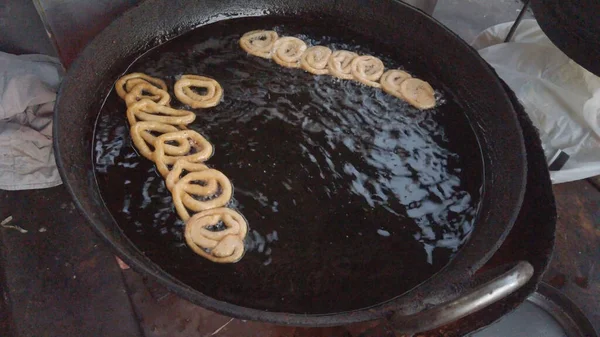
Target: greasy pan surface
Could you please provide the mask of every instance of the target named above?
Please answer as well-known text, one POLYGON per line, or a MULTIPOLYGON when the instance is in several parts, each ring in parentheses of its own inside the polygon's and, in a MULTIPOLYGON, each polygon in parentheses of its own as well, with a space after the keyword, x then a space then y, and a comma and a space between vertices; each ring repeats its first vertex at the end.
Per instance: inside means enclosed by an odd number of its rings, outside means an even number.
POLYGON ((475 271, 492 255, 508 232, 519 209, 524 189, 525 159, 521 132, 512 107, 496 78, 469 47, 434 21, 399 3, 391 2, 363 2, 338 4, 326 1, 317 4, 261 2, 248 2, 242 6, 233 2, 204 2, 172 1, 168 3, 169 11, 164 11, 162 1, 148 1, 125 15, 110 26, 87 48, 71 70, 63 85, 57 106, 57 120, 55 127, 57 157, 65 181, 78 203, 95 227, 117 250, 123 258, 138 270, 152 275, 182 296, 202 305, 234 316, 290 324, 322 325, 343 323, 376 318, 390 310, 409 312, 421 309, 426 303, 437 303, 456 293, 475 271), (95 181, 91 153, 93 128, 101 105, 115 80, 133 60, 146 50, 196 26, 238 15, 260 15, 299 16, 308 21, 323 17, 339 27, 346 27, 372 39, 374 45, 381 44, 392 47, 404 59, 410 59, 417 65, 425 66, 463 108, 472 125, 482 150, 484 166, 484 190, 476 226, 470 240, 449 265, 414 291, 409 292, 390 302, 367 310, 355 311, 349 314, 303 315, 268 313, 219 301, 202 294, 169 275, 155 265, 125 237, 104 205, 95 181), (377 23, 373 22, 372 17, 378 17, 377 23), (395 29, 401 23, 403 30, 395 29))
POLYGON ((516 96, 504 82, 505 89, 509 95, 517 112, 524 135, 527 154, 528 173, 527 178, 527 189, 519 215, 509 235, 496 253, 480 271, 517 261, 529 261, 534 267, 535 273, 528 283, 517 291, 506 298, 488 307, 437 330, 422 334, 429 337, 440 336, 448 337, 463 336, 490 325, 514 310, 535 292, 545 273, 552 258, 554 248, 557 214, 555 201, 550 176, 538 132, 516 96))

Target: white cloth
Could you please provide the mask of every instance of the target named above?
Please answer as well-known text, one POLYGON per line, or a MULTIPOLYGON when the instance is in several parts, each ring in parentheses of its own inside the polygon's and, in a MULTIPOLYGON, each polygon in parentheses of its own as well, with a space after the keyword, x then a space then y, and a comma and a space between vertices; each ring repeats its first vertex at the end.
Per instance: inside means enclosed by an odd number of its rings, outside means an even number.
POLYGON ((513 22, 498 25, 485 30, 473 41, 472 46, 477 49, 482 57, 495 68, 499 75, 514 91, 534 124, 539 130, 546 157, 549 161, 560 149, 570 156, 562 170, 550 173, 553 184, 588 178, 600 174, 600 78, 589 72, 577 64, 556 47, 542 31, 535 20, 524 20, 519 26, 512 42, 503 43, 513 22))
POLYGON ((52 114, 57 91, 64 72, 60 62, 55 58, 42 55, 14 55, 0 52, 0 189, 9 190, 20 190, 53 187, 62 183, 56 167, 52 146, 52 114))

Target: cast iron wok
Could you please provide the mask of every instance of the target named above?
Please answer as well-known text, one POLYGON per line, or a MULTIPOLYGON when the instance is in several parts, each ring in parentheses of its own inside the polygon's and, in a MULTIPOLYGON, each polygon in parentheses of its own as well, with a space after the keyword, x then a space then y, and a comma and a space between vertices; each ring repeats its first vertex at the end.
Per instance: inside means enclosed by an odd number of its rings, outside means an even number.
POLYGON ((79 207, 99 234, 110 243, 119 255, 136 270, 154 278, 182 297, 210 309, 236 317, 282 324, 316 326, 339 325, 391 316, 398 331, 411 332, 428 330, 464 316, 488 305, 511 293, 527 282, 533 273, 532 266, 525 262, 487 273, 486 277, 472 278, 473 274, 493 255, 509 232, 518 214, 525 190, 526 156, 522 133, 515 111, 498 78, 469 46, 433 19, 405 4, 391 0, 317 1, 278 1, 268 0, 236 1, 148 0, 116 20, 91 42, 72 66, 61 88, 55 110, 54 138, 57 162, 63 179, 79 207), (340 25, 372 38, 373 42, 392 46, 409 45, 400 52, 428 67, 451 91, 452 96, 463 107, 481 146, 484 165, 483 195, 475 228, 469 241, 446 267, 416 288, 387 302, 370 308, 348 312, 315 315, 268 312, 239 306, 216 300, 184 284, 160 269, 126 238, 102 201, 94 176, 92 150, 94 125, 102 103, 115 81, 129 64, 147 50, 194 28, 218 21, 236 17, 265 15, 330 20, 331 24, 340 25))

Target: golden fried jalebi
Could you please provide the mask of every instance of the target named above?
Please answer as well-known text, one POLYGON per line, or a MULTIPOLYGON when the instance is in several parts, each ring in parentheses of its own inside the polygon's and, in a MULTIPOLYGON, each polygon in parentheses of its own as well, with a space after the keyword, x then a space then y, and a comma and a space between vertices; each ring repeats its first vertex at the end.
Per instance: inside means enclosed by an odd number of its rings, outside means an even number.
POLYGON ((352 62, 358 55, 352 52, 343 50, 333 52, 328 61, 328 69, 330 74, 336 77, 343 79, 353 79, 352 68, 352 62))
POLYGON ((139 101, 128 105, 127 116, 130 125, 134 125, 138 120, 145 121, 152 121, 172 125, 186 125, 191 123, 195 120, 196 116, 192 111, 174 109, 166 106, 160 105, 148 99, 143 99, 139 101))
POLYGON ((176 96, 181 102, 194 108, 207 108, 216 106, 220 101, 223 94, 223 90, 220 84, 213 79, 207 77, 194 75, 184 75, 175 83, 174 90, 176 96), (204 88, 207 92, 204 94, 199 94, 190 89, 194 87, 199 88, 204 88))
POLYGON ((429 109, 435 107, 436 103, 435 94, 434 90, 429 83, 419 79, 414 78, 410 78, 403 81, 400 85, 400 92, 404 100, 405 100, 410 104, 419 109, 429 109))
POLYGON ((231 182, 224 174, 217 170, 211 169, 206 170, 191 172, 180 178, 178 182, 174 185, 172 191, 173 201, 178 214, 182 220, 187 221, 190 217, 188 209, 192 211, 197 212, 225 206, 230 200, 233 194, 231 182))
POLYGON ((196 253, 214 262, 223 263, 233 263, 239 261, 242 257, 244 253, 244 238, 246 237, 248 230, 247 222, 242 215, 231 209, 227 208, 215 208, 198 213, 186 221, 184 236, 189 247, 196 253))
POLYGON ((201 163, 209 159, 213 153, 213 147, 204 137, 195 131, 191 130, 181 130, 181 131, 166 133, 156 138, 153 155, 153 160, 159 172, 163 177, 167 177, 169 171, 169 166, 174 164, 179 159, 183 159, 193 163, 201 163), (174 141, 180 145, 185 142, 189 142, 193 151, 186 155, 180 156, 171 156, 166 153, 165 146, 174 141))
MULTIPOLYGON (((184 171, 188 172, 192 172, 201 171, 208 169, 206 165, 199 163, 194 163, 184 159, 178 159, 175 163, 165 179, 167 188, 170 191, 172 191, 174 186, 180 179, 184 171)), ((216 183, 216 180, 212 180, 208 183, 216 183)))
POLYGON ((349 80, 353 79, 369 86, 383 89, 386 93, 402 99, 420 109, 427 109, 435 107, 436 102, 432 87, 426 82, 412 78, 408 73, 400 70, 390 70, 384 74, 385 66, 381 60, 371 55, 359 55, 353 52, 342 50, 332 52, 329 48, 322 46, 315 46, 308 48, 304 42, 294 37, 284 37, 276 38, 277 34, 271 31, 252 31, 245 34, 240 40, 240 44, 244 50, 249 50, 250 40, 257 45, 253 48, 257 51, 261 47, 261 55, 248 51, 252 54, 267 58, 272 57, 274 61, 282 66, 296 68, 300 67, 309 72, 318 75, 329 74, 336 77, 349 80), (267 45, 272 45, 271 53, 267 52, 267 45), (412 80, 402 85, 408 79, 412 80))
POLYGON ((153 101, 157 104, 165 106, 169 105, 170 100, 170 96, 167 91, 161 89, 147 82, 143 81, 135 85, 125 96, 125 102, 127 106, 131 105, 138 101, 145 99, 153 101), (153 95, 146 95, 143 93, 149 93, 153 95))
MULTIPOLYGON (((165 178, 167 188, 172 194, 176 210, 181 219, 185 221, 190 218, 190 211, 196 212, 217 209, 216 213, 204 213, 193 221, 201 225, 186 226, 186 242, 196 253, 214 262, 223 263, 237 262, 244 254, 243 240, 247 231, 247 224, 244 218, 235 211, 221 208, 229 202, 233 193, 229 179, 219 171, 209 168, 201 163, 212 157, 213 147, 204 137, 195 131, 186 127, 195 120, 195 114, 189 111, 173 109, 167 106, 170 100, 164 82, 144 74, 134 73, 125 76, 117 81, 116 89, 127 105, 127 116, 130 126, 130 133, 134 144, 141 155, 155 162, 158 171, 165 178), (220 215, 227 229, 218 233, 205 229, 213 224, 218 225, 221 220, 220 215)), ((196 108, 212 107, 218 104, 223 94, 221 86, 214 80, 206 77, 193 75, 184 75, 175 85, 176 96, 183 103, 196 108), (200 94, 193 91, 193 87, 206 88, 207 94, 200 94)))
POLYGON ((278 38, 278 34, 274 31, 258 30, 248 32, 242 36, 239 42, 242 49, 248 53, 257 56, 268 59, 271 58, 272 49, 275 42, 278 38))
POLYGON ((282 66, 292 68, 300 68, 300 61, 303 54, 307 47, 306 43, 299 39, 294 37, 283 37, 274 42, 272 55, 272 59, 277 63, 282 66))
MULTIPOLYGON (((126 95, 138 84, 145 82, 165 91, 167 90, 167 85, 163 80, 152 77, 142 73, 131 73, 122 77, 115 83, 115 87, 116 91, 120 98, 124 100, 126 95)), ((149 98, 156 101, 160 99, 159 97, 151 96, 147 98, 149 98)))
POLYGON ((302 56, 300 64, 303 69, 309 72, 317 75, 321 75, 328 74, 327 64, 330 57, 332 53, 331 49, 321 46, 314 46, 307 49, 302 56))
POLYGON ((406 72, 401 70, 388 70, 381 76, 380 83, 383 90, 387 93, 401 99, 404 99, 400 91, 400 84, 407 79, 411 78, 412 76, 406 72))
POLYGON ((383 62, 379 59, 375 57, 368 55, 362 55, 364 56, 359 56, 353 59, 351 65, 351 71, 354 79, 366 85, 379 88, 382 85, 378 82, 384 71, 384 66, 383 62))
MULTIPOLYGON (((125 100, 126 95, 132 91, 134 87, 140 84, 143 84, 143 88, 147 88, 146 92, 152 88, 148 89, 148 85, 153 86, 153 84, 146 81, 140 78, 136 78, 130 80, 126 82, 125 87, 126 94, 123 98, 125 100)), ((160 102, 165 96, 166 91, 166 90, 155 86, 156 90, 157 89, 163 90, 165 93, 156 91, 160 94, 152 95, 144 95, 143 90, 140 94, 141 97, 132 99, 137 99, 146 98, 152 100, 156 102, 160 102)), ((167 101, 166 103, 162 105, 168 105, 167 101)), ((165 101, 163 99, 163 104, 165 101)))
MULTIPOLYGON (((130 134, 134 144, 140 154, 150 160, 154 160, 154 152, 150 147, 155 148, 157 136, 152 135, 153 132, 162 134, 180 131, 176 126, 153 121, 140 121, 132 125, 130 129, 130 134)), ((189 142, 179 142, 178 145, 164 144, 164 153, 170 156, 179 156, 186 155, 191 150, 191 146, 189 142)))

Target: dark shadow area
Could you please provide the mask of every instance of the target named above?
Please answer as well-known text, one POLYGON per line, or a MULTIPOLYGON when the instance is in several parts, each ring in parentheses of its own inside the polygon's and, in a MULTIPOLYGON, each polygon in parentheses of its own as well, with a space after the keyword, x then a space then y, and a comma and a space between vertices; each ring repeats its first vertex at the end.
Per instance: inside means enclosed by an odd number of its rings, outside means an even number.
POLYGON ((56 56, 56 52, 44 28, 44 26, 37 12, 33 1, 15 0, 3 0, 0 6, 0 51, 15 54, 42 54, 56 56))

